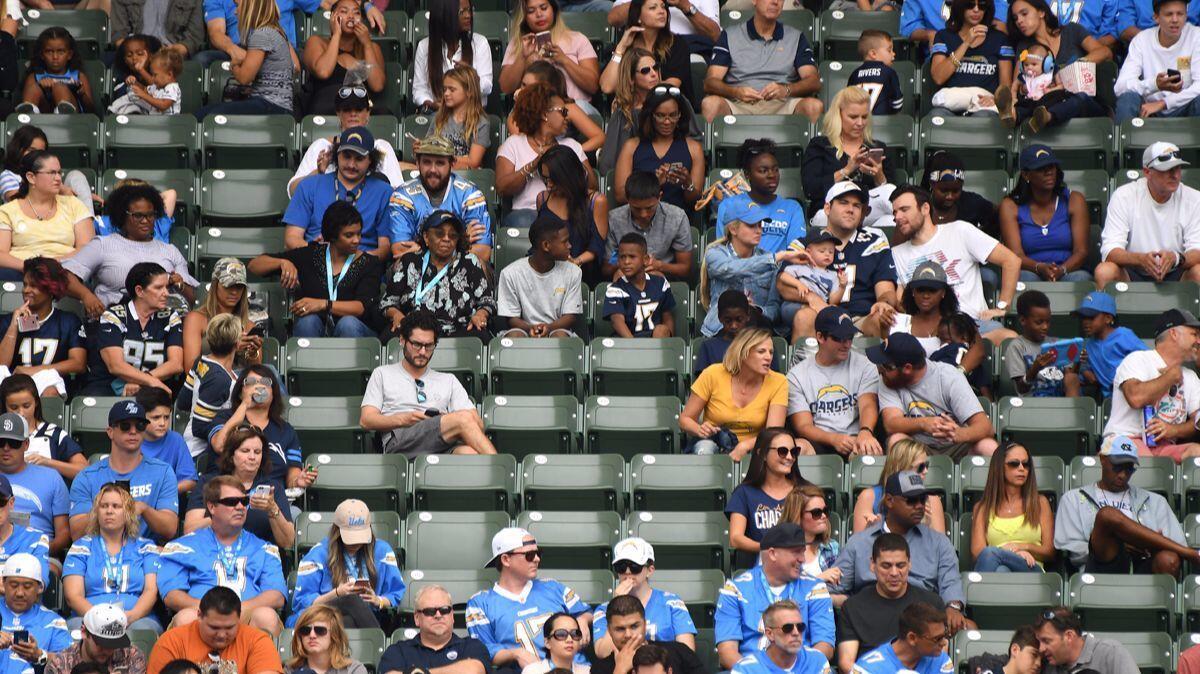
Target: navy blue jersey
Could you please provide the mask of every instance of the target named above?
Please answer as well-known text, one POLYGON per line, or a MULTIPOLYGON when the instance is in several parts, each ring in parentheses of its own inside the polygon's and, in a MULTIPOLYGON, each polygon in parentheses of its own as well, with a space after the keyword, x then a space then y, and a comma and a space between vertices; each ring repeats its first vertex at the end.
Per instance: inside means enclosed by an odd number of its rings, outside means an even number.
MULTIPOLYGON (((262 430, 267 439, 271 464, 269 476, 274 481, 286 484, 288 471, 292 467, 303 468, 303 460, 299 438, 294 428, 286 421, 277 422, 272 420, 262 430)), ((215 461, 216 456, 211 444, 213 438, 226 424, 232 413, 232 409, 226 409, 217 413, 208 430, 208 445, 206 449, 210 461, 215 461)))
POLYGON ((73 455, 83 453, 82 448, 66 431, 54 424, 42 421, 36 428, 29 438, 30 445, 27 454, 31 452, 41 454, 57 461, 68 462, 73 455))
POLYGON ((121 348, 126 363, 141 371, 149 371, 162 365, 167 358, 167 350, 172 347, 182 348, 182 320, 178 313, 170 309, 154 312, 143 327, 132 302, 124 304, 115 304, 103 313, 97 323, 90 323, 83 328, 87 337, 89 381, 113 384, 115 378, 109 371, 100 354, 101 349, 113 347, 121 348))
MULTIPOLYGON (((1015 53, 1006 36, 998 30, 990 29, 984 41, 979 47, 968 49, 954 73, 942 87, 946 88, 969 87, 980 87, 991 93, 1000 85, 999 62, 1004 61, 1014 62, 1015 53)), ((948 29, 943 29, 938 31, 930 51, 931 57, 937 53, 949 58, 964 41, 957 33, 948 29)))
POLYGON ((624 316, 625 323, 634 337, 651 337, 654 329, 662 323, 662 315, 673 310, 676 304, 668 281, 663 277, 646 274, 645 289, 641 291, 623 275, 607 288, 603 311, 603 318, 610 320, 613 315, 620 314, 624 316))
POLYGON ((863 316, 869 313, 876 300, 875 285, 883 281, 889 281, 895 284, 897 279, 894 262, 887 238, 878 228, 861 227, 837 253, 832 269, 845 272, 850 293, 839 306, 852 316, 863 316))
POLYGON ((183 434, 192 456, 197 456, 207 448, 209 435, 214 419, 218 413, 231 407, 231 396, 237 375, 208 356, 201 356, 186 377, 184 390, 190 392, 188 407, 189 420, 183 434))
POLYGON ((900 113, 904 103, 904 96, 900 84, 898 75, 894 69, 878 61, 865 61, 848 77, 847 86, 859 86, 871 95, 872 115, 890 115, 900 113))
MULTIPOLYGON (((68 359, 70 348, 85 348, 81 333, 81 321, 75 314, 57 309, 52 309, 50 313, 34 332, 18 332, 13 362, 8 365, 13 368, 20 366, 41 366, 54 364, 68 359)), ((0 315, 0 335, 7 331, 13 319, 13 314, 0 315)))

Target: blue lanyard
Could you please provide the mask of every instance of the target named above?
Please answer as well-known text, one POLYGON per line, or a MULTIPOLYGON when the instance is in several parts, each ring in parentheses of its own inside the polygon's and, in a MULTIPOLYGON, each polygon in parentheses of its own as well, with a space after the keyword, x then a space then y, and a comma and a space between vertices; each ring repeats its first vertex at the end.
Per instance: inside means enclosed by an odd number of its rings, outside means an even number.
POLYGON ((235 546, 224 546, 217 540, 214 532, 214 540, 217 544, 219 551, 219 560, 225 570, 227 582, 233 582, 237 576, 237 560, 240 554, 243 542, 243 533, 239 533, 235 546))
POLYGON ((337 288, 345 277, 349 271, 353 262, 359 254, 356 252, 349 256, 345 262, 341 272, 335 282, 333 277, 331 255, 331 244, 326 244, 325 256, 328 294, 328 298, 331 302, 337 300, 337 288))
POLYGON ((420 304, 424 296, 436 286, 447 272, 450 266, 451 262, 447 262, 429 282, 427 285, 424 281, 424 276, 429 264, 430 254, 427 250, 422 259, 422 267, 414 297, 413 304, 420 304))
POLYGON ((345 555, 344 560, 348 578, 355 580, 361 579, 360 572, 360 565, 358 561, 357 555, 345 555))
MULTIPOLYGON (((364 178, 354 189, 345 189, 345 196, 344 200, 351 204, 355 204, 362 193, 366 182, 364 178)), ((334 178, 335 195, 333 200, 337 201, 342 200, 341 193, 344 188, 335 173, 334 178)))

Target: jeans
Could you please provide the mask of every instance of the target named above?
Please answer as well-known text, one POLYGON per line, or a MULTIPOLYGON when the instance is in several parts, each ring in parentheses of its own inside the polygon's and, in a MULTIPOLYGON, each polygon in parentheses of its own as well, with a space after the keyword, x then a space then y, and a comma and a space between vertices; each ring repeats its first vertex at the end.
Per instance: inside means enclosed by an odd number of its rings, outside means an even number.
POLYGON ((507 228, 528 229, 536 219, 537 211, 532 209, 515 209, 506 214, 503 220, 503 226, 507 228))
MULTIPOLYGON (((1115 120, 1118 124, 1140 116, 1140 109, 1143 102, 1142 96, 1134 92, 1126 92, 1118 97, 1115 106, 1115 120)), ((1200 116, 1200 97, 1196 97, 1188 104, 1172 111, 1163 111, 1154 116, 1163 117, 1181 117, 1200 116)))
MULTIPOLYGON (((1081 93, 1077 93, 1049 103, 1044 106, 1053 116, 1049 126, 1057 126, 1076 118, 1101 117, 1108 115, 1106 109, 1093 97, 1081 93)), ((1022 122, 1029 118, 1041 102, 1033 101, 1017 104, 1018 121, 1022 122)))
POLYGON ((327 325, 323 315, 311 314, 295 319, 292 332, 293 336, 298 337, 376 337, 375 332, 358 318, 351 316, 344 316, 336 320, 332 334, 327 331, 327 325))
POLYGON ((196 118, 202 121, 209 115, 213 114, 236 115, 259 115, 276 114, 293 115, 293 111, 274 104, 261 97, 252 97, 247 99, 239 101, 223 102, 211 104, 198 109, 195 113, 196 118))
POLYGON ((1023 573, 1042 572, 1042 568, 1035 566, 1030 566, 1015 552, 997 547, 988 546, 979 555, 975 565, 975 571, 980 572, 1023 573))
MULTIPOLYGON (((1091 273, 1082 269, 1078 269, 1064 274, 1060 281, 1063 282, 1088 282, 1094 280, 1091 273)), ((1019 275, 1019 281, 1028 282, 1039 282, 1044 280, 1040 276, 1033 272, 1028 270, 1022 270, 1019 275)))

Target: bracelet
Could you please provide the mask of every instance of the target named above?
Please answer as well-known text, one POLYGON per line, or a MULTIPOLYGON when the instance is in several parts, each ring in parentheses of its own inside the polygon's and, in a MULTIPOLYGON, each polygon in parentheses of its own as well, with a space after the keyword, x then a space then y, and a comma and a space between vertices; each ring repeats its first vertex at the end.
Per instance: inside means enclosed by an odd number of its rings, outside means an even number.
POLYGON ((952 51, 949 56, 949 57, 954 65, 955 65, 956 69, 961 65, 961 61, 952 51))
POLYGON ((617 64, 621 63, 623 57, 621 53, 614 52, 610 60, 613 63, 617 64))

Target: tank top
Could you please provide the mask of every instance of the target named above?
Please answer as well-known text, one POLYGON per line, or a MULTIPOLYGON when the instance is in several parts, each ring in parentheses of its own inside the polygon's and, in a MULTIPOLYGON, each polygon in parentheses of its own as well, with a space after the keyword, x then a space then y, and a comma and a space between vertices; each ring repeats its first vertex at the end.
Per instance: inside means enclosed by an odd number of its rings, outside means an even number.
MULTIPOLYGON (((655 173, 661 164, 681 163, 689 173, 692 168, 692 161, 686 137, 675 139, 669 147, 664 155, 660 157, 656 153, 652 143, 643 141, 638 144, 634 151, 632 162, 632 170, 655 173)), ((664 184, 662 188, 663 201, 687 210, 684 191, 682 186, 674 184, 664 184)))
POLYGON ((1035 223, 1028 203, 1018 207, 1018 220, 1020 240, 1026 256, 1038 262, 1062 264, 1072 253, 1072 240, 1069 213, 1070 192, 1066 190, 1056 198, 1056 207, 1048 223, 1035 223))
MULTIPOLYGON (((986 535, 986 542, 988 546, 997 547, 1010 542, 1035 544, 1041 544, 1041 534, 1040 525, 1031 526, 1025 523, 1023 514, 1012 517, 1000 517, 994 513, 989 517, 986 535)), ((1038 566, 1042 566, 1039 561, 1038 566)))
POLYGON ((324 79, 311 78, 311 91, 308 110, 309 114, 332 115, 336 114, 335 104, 337 93, 344 81, 347 71, 340 63, 335 63, 335 68, 329 77, 324 79))

